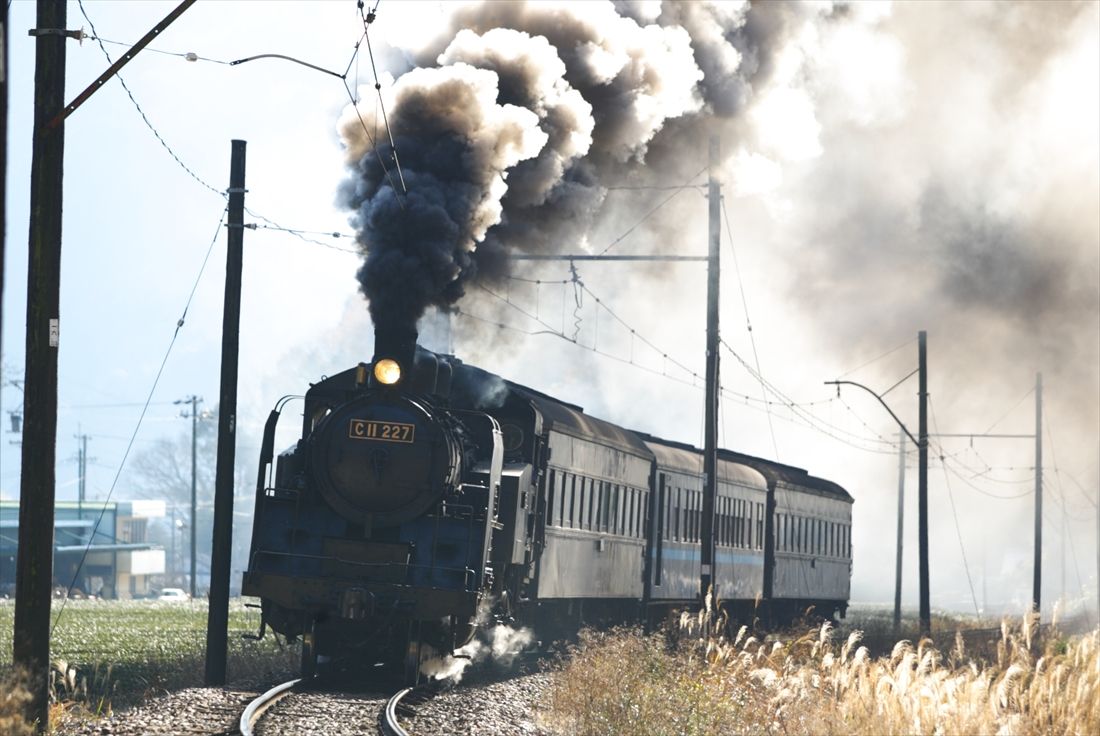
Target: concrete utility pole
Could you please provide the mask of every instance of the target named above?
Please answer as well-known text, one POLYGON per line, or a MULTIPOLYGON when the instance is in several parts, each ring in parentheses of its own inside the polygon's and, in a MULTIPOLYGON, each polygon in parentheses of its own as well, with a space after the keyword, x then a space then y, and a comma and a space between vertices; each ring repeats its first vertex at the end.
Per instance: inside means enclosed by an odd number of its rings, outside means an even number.
POLYGON ((192 422, 191 463, 190 518, 190 594, 193 599, 197 594, 197 586, 196 582, 197 572, 197 504, 197 421, 199 417, 197 406, 203 399, 195 395, 191 395, 186 398, 174 401, 175 405, 190 404, 190 414, 183 414, 184 418, 190 416, 192 422))
POLYGON ((906 461, 905 430, 899 429, 898 439, 899 445, 898 490, 895 584, 894 613, 893 623, 895 632, 900 631, 901 613, 903 554, 904 508, 904 496, 906 461))
MULTIPOLYGON (((719 384, 719 295, 721 188, 717 178, 720 143, 718 137, 711 137, 709 147, 708 216, 708 244, 706 352, 706 380, 703 471, 704 477, 701 540, 700 602, 704 602, 712 587, 715 574, 715 555, 716 549, 714 527, 717 492, 717 447, 719 384)), ((713 593, 716 601, 719 592, 715 589, 713 593)))
POLYGON ((1037 615, 1041 614, 1041 583, 1042 561, 1042 513, 1043 501, 1042 494, 1043 490, 1042 477, 1042 376, 1039 372, 1036 376, 1035 396, 1035 493, 1033 585, 1032 609, 1037 615))
POLYGON ((928 403, 927 382, 927 332, 922 330, 918 334, 919 417, 918 442, 919 468, 918 487, 920 619, 921 636, 928 636, 931 632, 929 565, 928 482, 928 434, 927 407, 928 403))
POLYGON ((29 236, 23 444, 20 494, 13 662, 29 672, 28 688, 31 696, 25 707, 26 718, 40 733, 48 730, 50 633, 54 523, 57 405, 57 363, 59 328, 59 284, 62 226, 64 125, 48 128, 47 123, 64 108, 66 2, 38 0, 35 35, 36 52, 29 236))
MULTIPOLYGON (((845 380, 826 381, 825 385, 837 385, 839 394, 839 385, 853 385, 873 395, 888 412, 908 438, 918 446, 919 467, 918 490, 918 513, 920 625, 922 637, 929 635, 931 630, 930 621, 927 488, 928 474, 927 385, 926 331, 919 331, 918 336, 919 411, 919 428, 917 438, 913 435, 880 395, 869 388, 857 382, 845 380)), ((902 520, 901 513, 901 494, 899 489, 898 565, 900 565, 902 520)), ((900 625, 900 603, 895 604, 895 627, 900 625)), ((897 573, 897 595, 900 595, 900 567, 897 573)), ((904 474, 904 447, 902 456, 900 473, 904 474)))
POLYGON ((224 686, 226 678, 228 612, 232 535, 233 496, 241 286, 243 258, 243 224, 245 181, 246 141, 232 140, 228 213, 228 247, 224 304, 220 398, 210 586, 205 673, 206 686, 224 686))
POLYGON ((90 437, 78 429, 78 434, 74 437, 79 441, 77 458, 78 464, 78 519, 82 519, 83 505, 86 499, 86 488, 87 466, 88 459, 87 450, 87 444, 90 437))

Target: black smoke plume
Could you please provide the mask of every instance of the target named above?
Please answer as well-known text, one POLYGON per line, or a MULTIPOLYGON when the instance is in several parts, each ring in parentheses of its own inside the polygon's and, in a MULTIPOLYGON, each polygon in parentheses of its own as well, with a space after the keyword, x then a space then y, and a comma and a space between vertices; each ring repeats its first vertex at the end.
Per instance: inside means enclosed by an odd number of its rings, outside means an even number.
POLYGON ((516 251, 543 253, 584 250, 596 217, 603 214, 608 184, 683 179, 700 158, 692 155, 690 165, 678 154, 685 136, 717 133, 751 103, 753 87, 771 74, 771 51, 801 11, 789 4, 665 3, 656 15, 647 4, 489 2, 460 9, 446 32, 415 55, 412 68, 399 76, 389 93, 389 120, 404 179, 403 192, 387 140, 369 144, 360 116, 351 110, 340 123, 352 176, 342 186, 341 202, 350 209, 366 258, 358 276, 376 325, 394 323, 410 329, 429 307, 448 308, 456 304, 476 280, 496 281, 508 274, 509 253, 516 251))

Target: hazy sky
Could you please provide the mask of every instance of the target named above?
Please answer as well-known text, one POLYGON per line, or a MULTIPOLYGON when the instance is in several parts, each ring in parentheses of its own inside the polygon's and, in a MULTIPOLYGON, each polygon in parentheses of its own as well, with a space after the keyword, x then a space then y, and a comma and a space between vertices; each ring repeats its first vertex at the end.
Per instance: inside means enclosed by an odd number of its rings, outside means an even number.
MULTIPOLYGON (((706 140, 690 120, 726 92, 738 101, 722 128, 724 153, 723 339, 755 366, 746 323, 751 320, 760 371, 786 397, 806 407, 764 409, 762 388, 729 352, 723 352, 722 438, 732 448, 794 464, 846 486, 855 498, 855 599, 891 599, 897 474, 896 426, 873 399, 846 388, 840 397, 822 382, 842 375, 884 391, 916 367, 916 332, 928 329, 934 431, 1030 433, 1034 426, 1033 376, 1046 376, 1048 600, 1060 592, 1062 508, 1067 508, 1067 588, 1094 587, 1100 386, 1100 163, 1100 3, 796 3, 749 22, 742 3, 722 3, 712 15, 675 17, 658 3, 619 3, 624 20, 604 35, 643 61, 651 48, 634 49, 635 27, 675 22, 716 46, 737 34, 738 51, 694 60, 706 74, 703 87, 674 54, 648 70, 663 86, 642 105, 655 134, 646 162, 655 184, 681 185, 706 166, 706 140)), ((182 169, 156 138, 117 81, 110 82, 67 121, 62 276, 58 498, 75 498, 77 427, 91 435, 89 493, 105 495, 222 215, 225 201, 182 169)), ((474 288, 460 309, 526 331, 561 331, 605 356, 555 337, 500 329, 456 316, 454 351, 465 360, 582 405, 597 416, 685 442, 701 442, 702 390, 656 374, 692 380, 659 353, 702 373, 704 273, 696 264, 664 268, 585 265, 580 275, 589 290, 578 308, 572 285, 504 281, 506 303, 474 288)), ((265 59, 234 66, 145 51, 121 75, 160 136, 198 177, 220 191, 227 186, 231 138, 248 141, 247 207, 281 225, 309 231, 353 233, 337 191, 348 178, 338 121, 348 119, 349 97, 340 80, 281 60, 265 59)), ((311 236, 335 249, 270 230, 246 231, 240 377, 242 455, 276 399, 371 356, 372 335, 351 239, 311 236)), ((942 440, 931 453, 932 605, 972 610, 972 598, 1020 607, 1030 594, 1033 445, 1025 440, 942 440)), ((195 4, 151 48, 224 61, 277 52, 343 73, 363 32, 354 1, 195 4)), ((3 315, 4 372, 0 494, 17 496, 20 459, 7 420, 22 398, 8 380, 22 380, 32 91, 34 3, 18 0, 11 5, 8 240, 3 315)), ((135 446, 188 429, 171 401, 192 393, 217 401, 226 231, 221 230, 135 446)), ((410 62, 430 66, 451 40, 453 4, 382 0, 371 34, 384 92, 390 100, 410 62)), ((706 200, 687 189, 616 244, 614 253, 702 253, 706 243, 706 200)), ((558 250, 604 250, 668 197, 670 191, 612 190, 594 202, 591 229, 558 250)), ((84 2, 101 37, 131 44, 168 12, 174 2, 84 2)), ((84 88, 107 64, 95 40, 68 43, 67 100, 84 88)), ((362 53, 347 75, 368 127, 380 132, 369 59, 362 53)), ((907 476, 906 600, 915 604, 915 457, 907 476)), ((886 398, 915 431, 915 377, 886 398)), ((569 279, 567 267, 516 268, 513 276, 550 282, 569 279)), ((91 30, 76 3, 69 3, 69 27, 91 30)), ((115 497, 140 493, 124 470, 115 497)))

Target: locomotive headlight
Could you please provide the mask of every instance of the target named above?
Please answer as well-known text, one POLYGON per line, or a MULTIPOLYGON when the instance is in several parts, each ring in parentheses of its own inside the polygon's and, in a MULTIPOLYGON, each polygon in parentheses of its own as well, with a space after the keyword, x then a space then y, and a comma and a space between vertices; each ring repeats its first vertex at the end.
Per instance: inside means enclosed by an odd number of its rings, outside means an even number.
POLYGON ((376 380, 380 383, 386 385, 392 385, 398 382, 401 377, 401 369, 398 363, 394 359, 385 358, 376 362, 373 369, 373 373, 376 380))

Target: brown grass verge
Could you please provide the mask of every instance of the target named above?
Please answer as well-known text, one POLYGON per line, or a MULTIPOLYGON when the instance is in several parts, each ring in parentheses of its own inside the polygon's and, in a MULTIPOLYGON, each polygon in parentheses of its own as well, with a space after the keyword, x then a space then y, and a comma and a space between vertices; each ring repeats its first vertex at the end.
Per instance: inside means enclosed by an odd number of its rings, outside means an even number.
POLYGON ((1073 639, 1053 634, 1038 642, 1034 620, 1026 617, 1018 627, 1006 621, 984 649, 991 655, 973 659, 960 634, 949 651, 939 651, 930 640, 899 640, 887 655, 872 657, 856 631, 837 643, 828 622, 795 637, 756 639, 743 626, 731 638, 723 618, 704 613, 683 616, 672 635, 645 637, 636 632, 586 633, 553 683, 551 698, 551 723, 562 732, 584 736, 616 736, 751 734, 878 735, 893 734, 1031 736, 1041 734, 1091 735, 1100 734, 1100 630, 1073 639))

